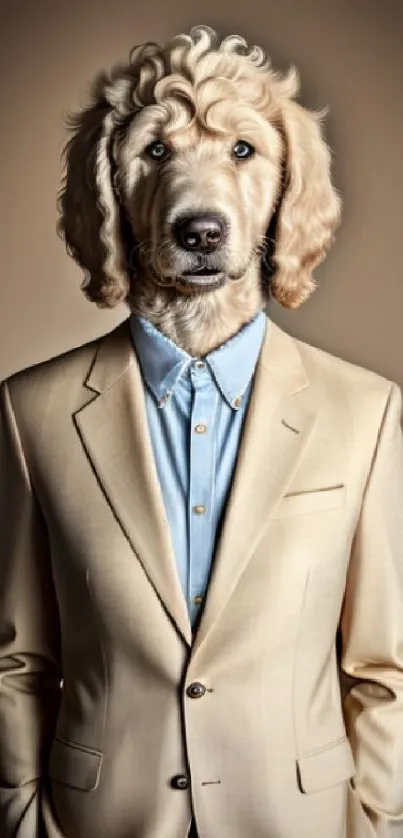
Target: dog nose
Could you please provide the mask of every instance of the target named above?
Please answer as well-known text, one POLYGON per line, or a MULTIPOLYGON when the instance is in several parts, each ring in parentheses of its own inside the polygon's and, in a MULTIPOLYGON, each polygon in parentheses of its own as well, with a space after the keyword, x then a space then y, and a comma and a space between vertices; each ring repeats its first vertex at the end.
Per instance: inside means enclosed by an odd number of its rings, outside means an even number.
POLYGON ((225 232, 225 223, 219 216, 207 214, 184 218, 178 223, 176 232, 179 243, 183 248, 189 251, 211 252, 217 249, 221 244, 224 238, 225 232))

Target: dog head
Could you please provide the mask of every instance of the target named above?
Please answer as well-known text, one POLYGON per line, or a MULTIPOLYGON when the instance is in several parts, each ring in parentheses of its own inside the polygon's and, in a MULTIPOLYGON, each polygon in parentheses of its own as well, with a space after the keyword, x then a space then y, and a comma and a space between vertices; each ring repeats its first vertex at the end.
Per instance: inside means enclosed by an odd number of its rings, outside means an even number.
POLYGON ((188 34, 175 37, 164 49, 153 43, 133 49, 129 62, 95 79, 90 105, 71 119, 72 135, 65 148, 66 171, 59 198, 60 215, 59 228, 69 251, 85 271, 84 293, 99 305, 112 306, 124 300, 133 306, 142 298, 144 307, 159 295, 160 300, 197 299, 238 289, 248 282, 261 295, 269 291, 284 306, 297 307, 315 289, 311 271, 323 260, 340 218, 340 200, 330 181, 330 153, 322 134, 321 115, 307 110, 295 101, 299 85, 295 67, 286 76, 274 72, 260 47, 249 48, 243 39, 233 35, 220 41, 212 30, 198 26, 188 34))

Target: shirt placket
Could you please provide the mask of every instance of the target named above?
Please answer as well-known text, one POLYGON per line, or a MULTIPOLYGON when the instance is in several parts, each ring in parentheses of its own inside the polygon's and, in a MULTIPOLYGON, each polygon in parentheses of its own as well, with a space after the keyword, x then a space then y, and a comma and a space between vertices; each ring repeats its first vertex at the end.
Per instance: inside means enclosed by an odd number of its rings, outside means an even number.
POLYGON ((217 402, 217 393, 209 370, 204 361, 197 361, 191 366, 192 400, 190 445, 189 496, 188 514, 189 518, 189 565, 187 597, 191 620, 194 621, 203 602, 209 569, 208 557, 211 553, 215 475, 214 466, 214 439, 213 428, 217 402))

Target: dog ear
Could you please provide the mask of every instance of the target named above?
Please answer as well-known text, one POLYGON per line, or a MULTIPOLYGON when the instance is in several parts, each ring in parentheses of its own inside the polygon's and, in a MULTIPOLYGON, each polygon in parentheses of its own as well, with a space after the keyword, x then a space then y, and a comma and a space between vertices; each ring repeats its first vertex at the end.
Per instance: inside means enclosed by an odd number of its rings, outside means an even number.
POLYGON ((323 115, 309 111, 291 99, 283 99, 280 128, 284 144, 283 189, 275 216, 275 224, 271 224, 273 247, 271 266, 270 290, 273 297, 285 307, 296 308, 309 297, 315 288, 315 282, 312 276, 313 269, 322 262, 333 240, 333 234, 339 224, 341 211, 341 201, 331 182, 330 169, 331 161, 329 149, 322 135, 321 122, 323 115))
POLYGON ((57 226, 59 235, 65 240, 67 251, 85 271, 85 277, 82 287, 87 297, 101 307, 112 307, 124 300, 128 294, 130 278, 128 271, 127 246, 127 224, 119 203, 113 168, 112 146, 115 130, 113 107, 100 93, 91 105, 69 119, 68 124, 73 134, 64 148, 65 172, 58 199, 59 219, 57 226))

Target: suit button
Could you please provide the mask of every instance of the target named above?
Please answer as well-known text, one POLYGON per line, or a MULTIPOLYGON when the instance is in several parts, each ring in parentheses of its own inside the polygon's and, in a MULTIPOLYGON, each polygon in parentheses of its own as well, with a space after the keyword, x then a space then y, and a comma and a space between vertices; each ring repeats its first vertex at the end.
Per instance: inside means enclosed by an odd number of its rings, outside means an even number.
POLYGON ((170 783, 172 788, 176 789, 183 790, 187 789, 189 785, 189 781, 186 775, 179 774, 172 777, 170 783))
POLYGON ((199 682, 195 682, 190 684, 186 691, 187 695, 192 698, 198 698, 204 695, 206 691, 206 687, 199 682))

